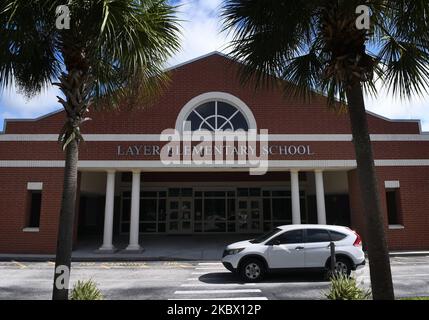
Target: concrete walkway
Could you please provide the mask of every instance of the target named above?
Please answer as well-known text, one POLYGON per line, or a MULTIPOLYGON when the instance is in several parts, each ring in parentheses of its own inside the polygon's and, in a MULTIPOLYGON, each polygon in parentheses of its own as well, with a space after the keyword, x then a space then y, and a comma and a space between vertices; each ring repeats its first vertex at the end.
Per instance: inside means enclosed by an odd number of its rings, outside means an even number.
MULTIPOLYGON (((113 252, 100 252, 98 249, 101 245, 102 240, 98 238, 91 238, 80 240, 77 247, 73 252, 72 261, 205 261, 218 261, 222 258, 222 254, 225 246, 231 243, 247 239, 251 239, 256 236, 248 234, 228 235, 223 234, 211 235, 142 235, 139 241, 144 250, 137 252, 129 252, 125 250, 128 243, 127 237, 119 237, 114 239, 114 244, 117 249, 113 252)), ((55 255, 17 254, 0 254, 0 261, 8 261, 12 260, 21 261, 45 261, 54 259, 55 255)), ((393 251, 389 254, 393 257, 408 256, 429 256, 429 251, 393 251)))
MULTIPOLYGON (((73 252, 72 257, 73 261, 125 261, 129 260, 138 261, 200 261, 205 260, 209 261, 220 260, 225 246, 231 243, 243 240, 252 239, 255 235, 246 234, 234 235, 218 235, 142 235, 140 238, 140 244, 144 250, 137 252, 129 252, 125 250, 128 244, 128 239, 124 237, 115 238, 113 242, 116 248, 115 252, 102 252, 98 250, 103 240, 96 238, 90 238, 79 241, 77 248, 73 252)), ((44 261, 54 259, 54 255, 18 254, 0 254, 0 261, 10 260, 29 261, 44 261)))
POLYGON ((231 243, 243 240, 255 238, 254 235, 218 235, 142 235, 140 238, 140 243, 143 249, 141 252, 128 252, 124 249, 128 246, 128 238, 116 238, 114 244, 117 249, 114 253, 103 253, 98 250, 100 243, 90 239, 86 242, 82 242, 77 249, 73 252, 73 256, 78 260, 89 258, 107 259, 111 258, 121 260, 127 259, 148 260, 193 260, 197 261, 204 260, 220 260, 225 246, 231 243))

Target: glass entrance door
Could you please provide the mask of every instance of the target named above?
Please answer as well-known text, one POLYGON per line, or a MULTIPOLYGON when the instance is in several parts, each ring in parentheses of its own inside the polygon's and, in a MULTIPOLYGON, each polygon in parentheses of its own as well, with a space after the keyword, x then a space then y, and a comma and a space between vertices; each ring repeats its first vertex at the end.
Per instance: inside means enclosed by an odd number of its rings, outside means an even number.
POLYGON ((192 198, 181 198, 179 199, 168 199, 167 214, 167 232, 172 233, 189 233, 193 231, 193 219, 192 198))
POLYGON ((252 198, 242 199, 238 198, 237 222, 236 220, 237 226, 236 230, 239 232, 257 233, 262 231, 262 213, 261 215, 262 207, 262 202, 260 198, 252 198))

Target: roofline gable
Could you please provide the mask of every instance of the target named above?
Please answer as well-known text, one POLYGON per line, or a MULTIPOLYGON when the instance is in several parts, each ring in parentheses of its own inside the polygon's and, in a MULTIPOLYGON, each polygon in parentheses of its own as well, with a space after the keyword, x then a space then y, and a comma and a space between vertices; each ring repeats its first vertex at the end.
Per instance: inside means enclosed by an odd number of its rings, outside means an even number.
MULTIPOLYGON (((231 58, 229 55, 218 51, 213 51, 208 53, 172 66, 165 69, 165 72, 167 72, 175 70, 198 61, 203 60, 212 56, 220 56, 234 62, 241 63, 231 58)), ((5 134, 6 130, 7 122, 18 122, 33 121, 35 122, 54 115, 65 110, 61 108, 51 112, 40 116, 36 118, 14 118, 4 119, 3 129, 0 134, 5 134)), ((368 110, 365 110, 367 114, 385 121, 392 122, 410 122, 418 123, 419 131, 421 133, 427 133, 422 130, 422 119, 391 119, 368 110)), ((317 94, 326 97, 325 95, 319 92, 314 92, 317 94)))

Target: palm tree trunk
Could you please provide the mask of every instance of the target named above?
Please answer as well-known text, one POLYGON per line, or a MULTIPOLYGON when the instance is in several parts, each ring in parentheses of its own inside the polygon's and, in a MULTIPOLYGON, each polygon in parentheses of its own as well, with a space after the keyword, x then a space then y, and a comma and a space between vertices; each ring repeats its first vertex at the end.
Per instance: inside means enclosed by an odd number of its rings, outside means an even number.
POLYGON ((57 246, 55 266, 55 270, 52 300, 68 300, 68 286, 71 262, 71 258, 73 241, 73 232, 75 216, 76 193, 77 187, 77 181, 78 145, 78 141, 75 139, 66 146, 66 154, 64 176, 63 192, 59 222, 57 241, 57 246))
POLYGON ((357 170, 365 218, 366 225, 365 228, 366 244, 368 251, 373 299, 380 300, 394 300, 394 295, 389 256, 384 226, 384 221, 378 189, 378 184, 375 169, 373 152, 369 133, 362 87, 359 82, 346 91, 354 145, 357 163, 357 170))

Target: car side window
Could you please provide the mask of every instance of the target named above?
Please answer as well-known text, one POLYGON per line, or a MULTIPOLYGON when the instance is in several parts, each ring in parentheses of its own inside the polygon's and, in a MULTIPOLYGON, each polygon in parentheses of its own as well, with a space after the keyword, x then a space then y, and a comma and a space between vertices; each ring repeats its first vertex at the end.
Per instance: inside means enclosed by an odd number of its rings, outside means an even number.
POLYGON ((306 232, 307 233, 306 240, 307 243, 328 242, 332 241, 331 240, 330 236, 327 230, 321 229, 307 229, 306 232))
POLYGON ((280 244, 293 244, 302 243, 303 241, 303 230, 291 230, 293 231, 288 231, 276 237, 269 242, 273 242, 272 243, 276 242, 280 244))
POLYGON ((329 231, 330 235, 332 240, 330 241, 340 241, 347 237, 348 236, 340 232, 334 231, 329 231))

